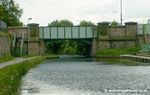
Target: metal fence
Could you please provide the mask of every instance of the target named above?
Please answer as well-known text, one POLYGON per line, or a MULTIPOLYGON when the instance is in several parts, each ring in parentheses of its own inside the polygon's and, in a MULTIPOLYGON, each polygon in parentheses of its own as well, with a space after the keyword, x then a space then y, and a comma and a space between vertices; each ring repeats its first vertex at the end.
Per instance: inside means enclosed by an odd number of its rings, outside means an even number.
POLYGON ((5 22, 1 21, 0 22, 0 32, 6 32, 7 28, 7 24, 5 22))

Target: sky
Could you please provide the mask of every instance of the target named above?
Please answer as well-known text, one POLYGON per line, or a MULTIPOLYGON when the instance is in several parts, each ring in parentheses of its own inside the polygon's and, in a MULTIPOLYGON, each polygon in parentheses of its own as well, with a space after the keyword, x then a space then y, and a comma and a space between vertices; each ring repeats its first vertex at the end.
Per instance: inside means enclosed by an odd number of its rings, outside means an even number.
MULTIPOLYGON (((17 2, 23 10, 23 15, 22 13, 21 21, 26 25, 28 22, 28 18, 32 18, 32 20, 30 20, 30 23, 39 23, 41 27, 42 26, 47 26, 48 24, 49 23, 55 20, 58 20, 67 19, 71 21, 75 24, 79 24, 80 21, 84 20, 91 21, 96 24, 96 23, 105 21, 109 21, 110 22, 116 20, 114 21, 120 22, 120 0, 13 0, 17 2)), ((134 21, 138 22, 139 23, 146 23, 149 18, 150 20, 150 0, 122 0, 123 2, 123 22, 134 21)))

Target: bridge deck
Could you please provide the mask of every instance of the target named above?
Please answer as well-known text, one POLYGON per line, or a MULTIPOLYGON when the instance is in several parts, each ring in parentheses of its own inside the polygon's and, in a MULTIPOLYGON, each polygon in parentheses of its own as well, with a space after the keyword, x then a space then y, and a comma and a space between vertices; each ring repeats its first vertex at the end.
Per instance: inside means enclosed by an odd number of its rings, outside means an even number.
POLYGON ((89 39, 97 37, 97 32, 95 28, 96 27, 83 27, 73 26, 71 27, 40 27, 39 30, 39 38, 42 39, 89 39))

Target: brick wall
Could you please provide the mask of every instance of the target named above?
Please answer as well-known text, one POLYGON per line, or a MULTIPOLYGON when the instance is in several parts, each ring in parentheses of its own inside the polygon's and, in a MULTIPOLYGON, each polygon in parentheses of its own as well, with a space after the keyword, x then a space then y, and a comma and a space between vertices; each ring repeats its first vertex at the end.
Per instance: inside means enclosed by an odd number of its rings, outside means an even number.
POLYGON ((135 46, 138 42, 136 41, 138 40, 137 37, 137 23, 131 22, 125 23, 125 25, 123 26, 109 26, 109 23, 105 22, 100 23, 98 25, 98 30, 99 28, 98 32, 99 36, 98 34, 98 45, 97 43, 98 50, 110 49, 117 48, 126 48, 135 46))
POLYGON ((0 57, 9 56, 10 56, 10 49, 11 51, 10 46, 10 38, 9 40, 8 34, 0 32, 0 57))

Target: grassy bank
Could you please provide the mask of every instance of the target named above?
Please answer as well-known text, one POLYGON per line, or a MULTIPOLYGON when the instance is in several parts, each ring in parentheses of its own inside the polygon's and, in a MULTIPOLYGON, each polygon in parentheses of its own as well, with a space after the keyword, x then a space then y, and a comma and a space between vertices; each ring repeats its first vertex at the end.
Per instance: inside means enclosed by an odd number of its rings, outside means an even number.
POLYGON ((14 60, 14 58, 10 56, 11 57, 4 57, 0 58, 0 63, 9 61, 14 60))
POLYGON ((59 58, 59 56, 57 55, 51 54, 53 55, 49 54, 45 54, 44 56, 46 60, 47 59, 59 58))
POLYGON ((136 54, 140 51, 140 48, 138 47, 132 47, 128 48, 116 49, 108 49, 99 51, 95 54, 95 58, 96 56, 99 60, 100 59, 101 62, 104 62, 104 64, 113 65, 111 64, 120 65, 133 66, 146 65, 147 65, 147 64, 140 62, 138 62, 126 59, 120 59, 120 55, 129 54, 135 55, 136 54))
POLYGON ((128 48, 124 49, 125 48, 121 49, 110 49, 102 50, 98 51, 95 55, 95 57, 119 57, 120 55, 127 54, 135 54, 141 49, 137 47, 130 47, 132 48, 128 48))
POLYGON ((9 66, 6 67, 2 69, 0 69, 0 95, 18 95, 18 91, 17 91, 20 85, 21 80, 22 76, 24 76, 28 71, 30 69, 41 63, 45 58, 46 57, 37 57, 35 58, 27 61, 21 62, 21 63, 9 66))
POLYGON ((139 62, 135 61, 126 59, 114 58, 99 58, 101 59, 97 59, 97 61, 101 62, 106 65, 118 65, 131 66, 146 66, 150 64, 148 63, 139 62))

